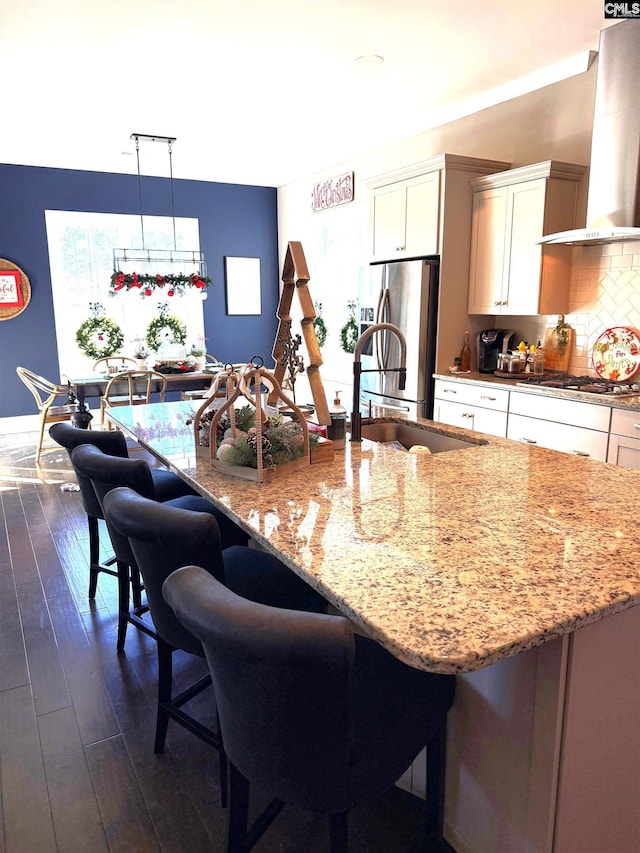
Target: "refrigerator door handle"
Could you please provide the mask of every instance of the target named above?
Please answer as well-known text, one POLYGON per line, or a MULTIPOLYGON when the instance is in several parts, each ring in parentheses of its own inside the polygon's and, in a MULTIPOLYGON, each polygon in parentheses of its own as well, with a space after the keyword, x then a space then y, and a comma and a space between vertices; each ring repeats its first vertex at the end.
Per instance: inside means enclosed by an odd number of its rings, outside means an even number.
MULTIPOLYGON (((379 323, 384 321, 385 305, 386 300, 388 297, 388 291, 383 282, 383 287, 380 289, 376 311, 375 323, 379 323)), ((382 367, 382 353, 379 335, 378 333, 374 333, 374 349, 376 361, 376 367, 381 370, 382 367)))
MULTIPOLYGON (((378 366, 379 369, 386 369, 388 365, 388 351, 385 345, 387 341, 387 332, 383 331, 378 334, 377 340, 378 366)), ((382 309, 380 315, 380 322, 390 322, 390 296, 388 288, 384 290, 382 302, 382 309)))
POLYGON ((383 286, 379 292, 377 305, 375 319, 375 323, 382 322, 383 304, 384 305, 386 290, 383 286))

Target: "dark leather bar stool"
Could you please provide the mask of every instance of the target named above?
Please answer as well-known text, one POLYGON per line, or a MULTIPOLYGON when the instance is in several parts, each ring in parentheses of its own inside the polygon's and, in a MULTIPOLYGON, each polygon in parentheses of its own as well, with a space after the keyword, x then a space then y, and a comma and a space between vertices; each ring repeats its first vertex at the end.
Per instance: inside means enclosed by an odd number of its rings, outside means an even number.
POLYGON ((331 853, 347 853, 347 810, 357 802, 375 799, 392 786, 426 744, 427 748, 427 844, 436 846, 442 837, 444 790, 446 717, 454 697, 455 677, 425 673, 404 665, 374 642, 353 633, 350 623, 344 617, 282 610, 243 599, 200 567, 188 566, 173 573, 164 583, 164 596, 179 621, 202 642, 212 676, 222 734, 229 762, 230 786, 227 853, 247 853, 286 802, 330 815, 331 853), (250 782, 276 799, 247 833, 249 790, 250 782))
MULTIPOLYGON (((99 574, 103 572, 116 577, 118 572, 110 568, 115 562, 115 557, 106 560, 103 564, 100 560, 99 521, 104 519, 101 507, 90 480, 82 475, 74 465, 74 470, 79 488, 83 507, 87 515, 89 539, 89 599, 95 599, 99 574)), ((104 431, 79 429, 67 422, 59 422, 50 427, 49 434, 54 441, 66 449, 73 466, 72 451, 76 447, 85 443, 99 448, 105 454, 123 459, 129 456, 126 438, 121 430, 104 431)), ((150 468, 156 499, 162 501, 169 500, 190 494, 195 495, 194 490, 174 473, 164 468, 150 468)))
MULTIPOLYGON (((154 482, 149 465, 142 459, 120 458, 104 454, 99 448, 84 443, 72 451, 72 462, 77 473, 91 482, 105 520, 116 559, 119 605, 117 651, 124 649, 128 624, 132 624, 144 632, 155 637, 155 632, 142 617, 148 608, 142 604, 140 593, 142 587, 136 562, 127 538, 110 525, 104 514, 104 497, 112 489, 119 486, 127 486, 152 501, 158 500, 154 482), (133 609, 129 607, 129 585, 133 590, 133 609)), ((173 506, 208 513, 216 519, 221 531, 222 548, 247 543, 249 536, 211 503, 199 495, 187 494, 165 502, 173 506)))
MULTIPOLYGON (((203 658, 204 654, 200 641, 178 622, 162 595, 162 583, 175 569, 197 558, 209 573, 253 600, 268 601, 271 605, 322 610, 327 606, 323 599, 275 557, 258 549, 235 546, 222 550, 219 529, 213 516, 147 500, 128 488, 115 488, 104 497, 104 508, 108 525, 127 537, 143 579, 151 614, 157 635, 159 684, 155 752, 163 751, 169 720, 172 719, 220 750, 221 768, 226 767, 221 739, 184 712, 182 705, 211 683, 210 675, 172 698, 172 665, 173 653, 177 648, 203 658)), ((220 781, 224 803, 225 797, 224 776, 220 781)))

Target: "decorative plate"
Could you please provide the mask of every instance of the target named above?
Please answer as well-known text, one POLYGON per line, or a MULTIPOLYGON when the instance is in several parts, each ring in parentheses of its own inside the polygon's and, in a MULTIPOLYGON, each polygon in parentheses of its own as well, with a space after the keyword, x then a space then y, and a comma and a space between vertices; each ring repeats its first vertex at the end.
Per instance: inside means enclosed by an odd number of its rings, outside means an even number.
POLYGON ((626 327, 612 327, 599 336, 594 346, 592 354, 593 368, 601 378, 614 381, 623 381, 634 375, 640 367, 640 339, 633 329, 626 327))
POLYGON ((16 265, 10 261, 0 258, 0 321, 11 319, 16 317, 25 310, 31 300, 31 288, 29 280, 25 273, 16 265))

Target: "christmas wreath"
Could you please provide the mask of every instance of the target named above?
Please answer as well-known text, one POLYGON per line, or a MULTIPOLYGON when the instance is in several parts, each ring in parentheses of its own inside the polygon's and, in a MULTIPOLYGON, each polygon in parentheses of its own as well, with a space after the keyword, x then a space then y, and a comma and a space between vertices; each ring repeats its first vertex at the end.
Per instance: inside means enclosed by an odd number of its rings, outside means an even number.
POLYGON ((184 344, 187 336, 187 332, 185 324, 178 318, 167 313, 167 304, 160 305, 160 315, 150 322, 146 331, 146 343, 153 352, 157 352, 162 344, 184 344))
POLYGON ((322 315, 322 303, 314 303, 317 314, 313 321, 313 325, 319 347, 323 347, 326 341, 327 333, 327 327, 322 315))
POLYGON ((92 316, 81 324, 76 333, 76 341, 80 350, 88 356, 94 359, 111 356, 119 352, 124 344, 124 335, 119 326, 112 320, 103 316, 102 307, 98 304, 91 306, 92 316))
POLYGON ((358 328, 354 317, 350 317, 340 331, 341 348, 347 353, 354 353, 356 344, 358 339, 358 328))
POLYGON ((321 317, 316 317, 313 322, 315 332, 319 347, 323 347, 326 341, 327 333, 327 328, 324 319, 321 317))

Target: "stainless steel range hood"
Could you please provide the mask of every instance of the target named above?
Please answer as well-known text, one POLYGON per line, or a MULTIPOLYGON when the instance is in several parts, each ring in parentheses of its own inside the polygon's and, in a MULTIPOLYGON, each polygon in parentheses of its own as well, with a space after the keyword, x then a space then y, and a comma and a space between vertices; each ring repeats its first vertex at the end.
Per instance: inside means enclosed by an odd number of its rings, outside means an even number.
POLYGON ((587 207, 587 227, 548 235, 536 242, 543 244, 593 245, 640 239, 640 100, 637 87, 640 76, 640 20, 626 20, 601 31, 600 40, 587 207))

